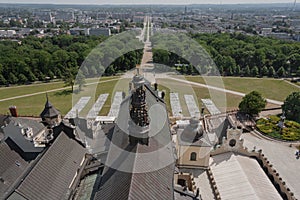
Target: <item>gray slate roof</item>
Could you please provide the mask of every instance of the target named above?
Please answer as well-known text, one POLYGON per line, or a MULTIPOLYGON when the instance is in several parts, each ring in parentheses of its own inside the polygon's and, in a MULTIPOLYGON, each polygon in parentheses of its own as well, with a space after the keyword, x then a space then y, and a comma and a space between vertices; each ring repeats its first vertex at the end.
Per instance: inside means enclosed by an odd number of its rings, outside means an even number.
POLYGON ((53 144, 49 148, 28 175, 16 190, 17 193, 28 199, 33 200, 47 200, 64 199, 68 197, 69 193, 69 187, 77 171, 80 167, 80 165, 84 157, 86 152, 84 148, 78 143, 74 140, 70 138, 62 131, 53 144))
POLYGON ((44 125, 34 120, 22 118, 19 118, 11 117, 9 124, 5 127, 3 128, 4 132, 5 138, 11 138, 12 141, 24 152, 40 152, 45 148, 36 148, 30 140, 25 139, 21 131, 25 128, 32 128, 33 133, 33 137, 35 137, 38 133, 44 129, 45 129, 44 125))
POLYGON ((174 199, 173 180, 174 166, 174 155, 167 113, 165 105, 146 84, 146 100, 148 108, 148 113, 150 118, 149 133, 149 145, 138 144, 134 146, 129 144, 129 137, 125 130, 127 130, 130 118, 129 110, 130 102, 130 98, 126 98, 122 103, 110 147, 105 167, 99 189, 94 199, 99 200, 121 200, 132 199, 136 200, 159 199, 174 199))
POLYGON ((3 199, 6 194, 5 193, 9 191, 10 188, 13 184, 18 178, 26 169, 28 165, 28 163, 24 160, 22 158, 18 153, 10 149, 10 148, 5 142, 1 142, 3 143, 0 143, 0 199, 3 199))
POLYGON ((46 104, 45 102, 45 107, 41 114, 40 115, 41 118, 50 118, 58 116, 60 113, 50 102, 47 98, 46 104))
POLYGON ((185 135, 183 133, 184 130, 183 129, 179 129, 177 132, 178 137, 176 138, 178 138, 178 142, 180 145, 187 146, 194 146, 207 147, 211 147, 212 145, 207 134, 208 133, 204 133, 202 136, 195 140, 191 141, 186 140, 185 135))

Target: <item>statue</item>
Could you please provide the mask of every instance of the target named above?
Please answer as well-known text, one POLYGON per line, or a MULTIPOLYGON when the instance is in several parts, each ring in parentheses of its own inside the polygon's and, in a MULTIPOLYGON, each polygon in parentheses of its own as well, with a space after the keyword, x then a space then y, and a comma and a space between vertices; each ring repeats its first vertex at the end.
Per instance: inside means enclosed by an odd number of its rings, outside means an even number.
POLYGON ((284 121, 286 117, 285 116, 285 112, 283 112, 281 118, 280 116, 280 120, 278 124, 278 127, 282 128, 281 129, 285 127, 284 125, 284 121))

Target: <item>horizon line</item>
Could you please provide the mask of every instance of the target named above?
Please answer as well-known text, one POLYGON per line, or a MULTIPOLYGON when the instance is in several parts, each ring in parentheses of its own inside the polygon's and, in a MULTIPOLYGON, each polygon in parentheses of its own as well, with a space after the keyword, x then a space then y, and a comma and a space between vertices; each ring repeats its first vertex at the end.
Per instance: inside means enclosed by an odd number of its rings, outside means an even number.
MULTIPOLYGON (((223 4, 217 3, 184 3, 180 4, 176 3, 156 3, 152 4, 148 3, 112 3, 108 4, 90 3, 53 3, 47 2, 43 3, 25 2, 14 3, 4 2, 0 2, 0 6, 1 4, 14 5, 69 5, 67 6, 71 5, 78 6, 76 5, 85 6, 93 5, 106 6, 127 6, 146 5, 154 5, 152 6, 159 5, 170 5, 174 6, 179 5, 177 6, 184 5, 211 5, 215 6, 219 5, 270 5, 289 4, 294 4, 294 2, 290 1, 292 2, 289 2, 263 3, 258 2, 254 3, 249 2, 247 3, 221 3, 223 4)), ((296 4, 300 4, 300 3, 296 3, 296 4)))

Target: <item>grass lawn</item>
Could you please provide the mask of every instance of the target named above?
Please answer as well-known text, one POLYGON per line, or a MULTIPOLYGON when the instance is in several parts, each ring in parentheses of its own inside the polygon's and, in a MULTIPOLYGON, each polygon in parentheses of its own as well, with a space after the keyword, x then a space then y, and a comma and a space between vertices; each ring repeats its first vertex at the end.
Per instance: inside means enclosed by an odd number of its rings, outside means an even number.
MULTIPOLYGON (((201 99, 208 98, 212 99, 213 101, 219 109, 223 112, 227 110, 232 110, 237 109, 239 103, 242 99, 242 97, 230 94, 226 94, 222 92, 216 91, 210 91, 206 88, 199 87, 195 86, 191 87, 190 85, 180 82, 174 81, 175 80, 158 79, 157 81, 159 85, 159 87, 163 88, 167 88, 167 92, 169 91, 178 93, 182 109, 182 114, 185 116, 189 116, 189 114, 187 106, 185 102, 184 95, 185 94, 191 94, 193 95, 195 99, 199 109, 201 109, 202 105, 202 103, 201 99)), ((166 102, 169 113, 171 113, 170 103, 169 96, 166 97, 166 102)), ((206 113, 208 113, 207 110, 206 113)))
MULTIPOLYGON (((286 97, 290 94, 295 91, 299 91, 300 89, 280 79, 264 78, 257 78, 235 77, 222 77, 224 84, 225 88, 231 90, 241 92, 246 94, 254 90, 255 90, 259 92, 266 98, 267 98, 280 101, 284 101, 286 97)), ((197 76, 187 76, 186 79, 190 81, 206 84, 205 83, 205 80, 209 81, 209 84, 213 85, 214 81, 220 79, 219 77, 205 77, 205 79, 203 77, 197 76)))
MULTIPOLYGON (((157 81, 159 85, 159 90, 163 89, 167 91, 167 94, 165 99, 169 113, 170 115, 171 111, 169 93, 170 91, 179 93, 179 97, 184 116, 189 116, 189 114, 186 103, 185 104, 184 94, 192 94, 197 102, 196 102, 200 110, 202 106, 202 102, 201 99, 203 99, 207 98, 212 99, 216 106, 223 112, 238 109, 238 106, 242 99, 242 97, 240 96, 213 90, 209 90, 206 88, 195 86, 191 86, 187 84, 181 82, 173 81, 175 80, 158 79, 157 81)), ((267 108, 274 108, 279 106, 275 105, 268 103, 266 107, 267 108)), ((208 114, 208 112, 205 108, 205 113, 208 114)))
POLYGON ((65 87, 63 82, 53 82, 51 83, 45 83, 28 85, 20 86, 8 87, 4 87, 0 88, 0 99, 3 99, 11 97, 29 94, 33 93, 46 91, 56 89, 65 87))
MULTIPOLYGON (((44 92, 50 90, 58 89, 60 88, 64 88, 65 86, 64 82, 60 81, 58 82, 42 83, 27 85, 16 86, 8 87, 0 87, 0 99, 3 99, 17 96, 35 93, 40 92, 44 92)), ((103 81, 112 79, 119 78, 118 76, 113 76, 111 77, 101 77, 100 81, 103 81)), ((86 83, 90 83, 97 82, 98 80, 98 78, 89 78, 91 79, 86 79, 86 83)))
POLYGON ((160 84, 159 86, 158 84, 158 89, 159 91, 163 91, 165 92, 165 96, 164 100, 167 108, 168 114, 170 116, 172 116, 171 112, 170 99, 170 90, 169 88, 164 86, 160 84))
MULTIPOLYGON (((46 98, 45 94, 40 94, 32 96, 17 99, 0 102, 0 114, 7 114, 9 106, 13 105, 17 106, 18 111, 19 115, 26 116, 39 116, 43 109, 46 98)), ((58 91, 48 93, 49 99, 54 106, 61 111, 62 115, 64 115, 71 109, 72 105, 72 99, 76 104, 76 96, 77 95, 73 96, 71 90, 66 88, 58 91)), ((110 94, 106 103, 110 105, 111 94, 118 80, 112 80, 114 81, 104 82, 99 84, 96 90, 96 95, 94 95, 95 93, 90 91, 91 86, 84 87, 81 95, 88 96, 94 96, 96 102, 96 97, 98 95, 104 93, 110 93, 110 94)), ((37 85, 33 85, 35 89, 35 92, 44 92, 49 90, 49 87, 45 87, 48 83, 47 84, 37 85)), ((24 90, 28 93, 23 93, 23 94, 34 93, 31 87, 33 86, 25 86, 23 87, 13 87, 12 89, 20 90, 24 90)), ((94 103, 90 100, 88 105, 82 111, 83 114, 87 114, 89 110, 94 103)), ((117 77, 105 77, 100 81, 104 81, 115 78, 117 77)), ((11 91, 7 97, 18 96, 13 93, 11 91)), ((59 83, 63 86, 63 82, 59 83)), ((5 87, 5 91, 7 95, 7 92, 5 87)), ((56 86, 60 89, 61 87, 56 86)), ((2 94, 0 98, 2 99, 2 94)), ((107 105, 104 106, 108 107, 107 105)))

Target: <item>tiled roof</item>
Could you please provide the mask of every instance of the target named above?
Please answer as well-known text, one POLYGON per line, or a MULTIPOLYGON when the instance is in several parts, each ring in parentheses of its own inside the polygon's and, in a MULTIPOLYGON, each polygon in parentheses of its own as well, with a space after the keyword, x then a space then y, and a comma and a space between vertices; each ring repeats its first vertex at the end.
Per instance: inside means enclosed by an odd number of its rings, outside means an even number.
POLYGON ((10 149, 10 148, 5 142, 1 142, 3 143, 0 143, 0 199, 4 198, 5 194, 22 173, 27 169, 28 163, 22 159, 20 155, 16 152, 10 149))
POLYGON ((28 199, 33 200, 37 200, 44 199, 42 200, 64 199, 68 197, 69 193, 69 186, 71 185, 72 181, 75 176, 86 153, 84 148, 78 143, 74 140, 70 138, 62 131, 58 137, 45 153, 36 165, 16 190, 16 192, 28 199))
POLYGON ((124 131, 128 129, 129 120, 131 121, 129 112, 130 98, 127 98, 122 102, 116 126, 112 138, 109 152, 98 192, 96 194, 95 199, 112 200, 121 199, 119 200, 132 199, 136 200, 145 199, 167 199, 169 200, 174 199, 173 180, 174 166, 174 155, 167 113, 164 103, 157 97, 155 93, 146 86, 146 99, 150 121, 148 136, 150 136, 148 145, 137 144, 133 145, 129 145, 129 135, 124 131))

